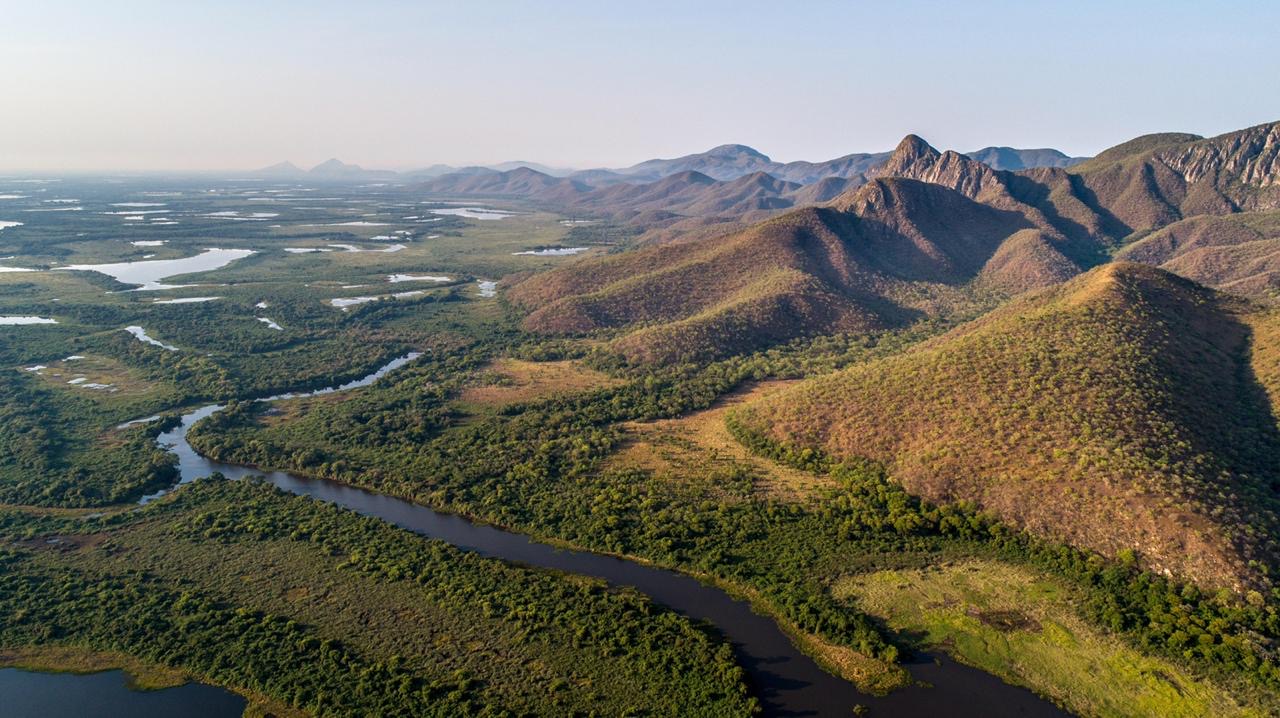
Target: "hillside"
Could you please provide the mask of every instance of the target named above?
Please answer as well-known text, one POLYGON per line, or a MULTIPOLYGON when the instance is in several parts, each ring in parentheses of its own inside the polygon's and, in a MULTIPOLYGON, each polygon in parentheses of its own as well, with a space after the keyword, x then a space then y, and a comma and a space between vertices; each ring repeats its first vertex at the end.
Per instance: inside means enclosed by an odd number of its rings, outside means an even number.
POLYGON ((1219 216, 1197 216, 1168 225, 1127 246, 1117 254, 1117 259, 1159 266, 1208 286, 1265 301, 1275 301, 1280 295, 1280 210, 1219 216))
POLYGON ((945 312, 968 301, 964 285, 978 278, 1008 291, 1057 282, 1075 270, 1025 215, 979 203, 943 186, 899 178, 876 180, 824 207, 797 210, 734 233, 581 261, 517 282, 506 291, 510 302, 529 312, 523 323, 528 330, 550 333, 576 333, 608 328, 631 332, 614 340, 614 348, 635 360, 652 361, 736 353, 814 333, 895 325, 923 315, 945 312), (1015 243, 1001 251, 1006 239, 1015 243))
POLYGON ((587 260, 512 285, 508 297, 528 314, 526 329, 553 334, 610 329, 635 333, 614 341, 614 347, 634 359, 654 361, 679 357, 724 355, 837 328, 886 326, 924 315, 939 315, 964 304, 966 293, 990 291, 1009 296, 1063 281, 1120 253, 1123 258, 1159 265, 1215 286, 1259 296, 1271 293, 1276 258, 1271 246, 1275 224, 1266 214, 1230 216, 1248 208, 1280 207, 1280 126, 1261 126, 1211 139, 1190 141, 1180 134, 1135 139, 1076 167, 1002 171, 955 151, 940 152, 915 135, 908 135, 859 189, 849 187, 864 180, 829 179, 806 186, 788 184, 760 171, 725 183, 691 171, 645 185, 620 184, 576 195, 576 206, 625 218, 662 216, 662 240, 682 245, 587 260), (716 222, 748 222, 802 202, 819 203, 734 232, 716 232, 716 222), (1204 216, 1191 224, 1177 225, 1185 212, 1204 216), (681 230, 697 229, 696 240, 680 241, 681 230), (695 227, 679 219, 698 216, 695 227))
POLYGON ((652 213, 662 213, 662 220, 724 216, 738 220, 758 220, 807 200, 814 195, 799 184, 783 181, 763 172, 743 175, 730 180, 718 180, 693 170, 687 170, 650 182, 612 182, 600 187, 592 187, 577 179, 554 177, 525 167, 503 172, 491 171, 468 174, 457 173, 445 175, 420 184, 415 189, 432 196, 522 199, 568 211, 645 225, 655 224, 652 213))
POLYGON ((1029 295, 910 352, 822 377, 743 408, 737 416, 752 432, 789 445, 821 449, 839 458, 863 458, 881 462, 912 492, 938 502, 969 500, 1018 526, 1114 557, 1133 551, 1145 565, 1208 585, 1238 588, 1263 581, 1250 560, 1276 563, 1278 455, 1280 438, 1267 395, 1276 396, 1275 371, 1258 357, 1276 357, 1275 318, 1161 270, 1120 262, 1100 267, 1063 285, 1029 295))

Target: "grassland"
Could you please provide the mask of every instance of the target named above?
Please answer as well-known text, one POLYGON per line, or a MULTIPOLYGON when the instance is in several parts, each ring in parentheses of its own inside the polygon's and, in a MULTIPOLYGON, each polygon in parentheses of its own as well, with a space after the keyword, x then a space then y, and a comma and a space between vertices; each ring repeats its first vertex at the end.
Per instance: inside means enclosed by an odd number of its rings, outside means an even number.
POLYGON ((581 362, 570 360, 536 362, 508 357, 502 357, 481 368, 474 384, 464 389, 458 396, 457 405, 463 412, 493 411, 514 404, 533 401, 557 395, 577 393, 616 385, 618 380, 602 372, 584 366, 581 362))
POLYGON ((1231 688, 1200 680, 1175 662, 1146 655, 1081 620, 1072 605, 1077 595, 1058 581, 1026 569, 988 560, 963 560, 919 569, 882 571, 842 577, 833 582, 835 595, 886 621, 888 626, 923 646, 944 650, 963 662, 1028 687, 1083 716, 1194 718, 1198 716, 1244 716, 1259 718, 1280 709, 1280 701, 1253 693, 1249 700, 1237 701, 1231 688))

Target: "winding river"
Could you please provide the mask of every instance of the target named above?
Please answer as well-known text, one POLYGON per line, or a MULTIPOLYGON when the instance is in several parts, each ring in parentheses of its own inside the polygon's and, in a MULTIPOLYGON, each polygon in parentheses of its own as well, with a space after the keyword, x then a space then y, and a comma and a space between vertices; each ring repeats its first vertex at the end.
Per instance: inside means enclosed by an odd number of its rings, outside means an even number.
MULTIPOLYGON (((218 472, 230 478, 261 476, 280 489, 335 504, 364 515, 373 516, 423 536, 444 541, 466 550, 522 564, 597 577, 614 584, 635 587, 656 602, 692 619, 709 622, 730 641, 767 716, 849 716, 857 704, 868 706, 870 715, 909 718, 944 715, 953 718, 1056 718, 1069 715, 1026 689, 1009 685, 992 675, 939 656, 925 656, 907 667, 918 681, 928 685, 899 690, 883 698, 859 693, 851 683, 828 673, 795 646, 773 620, 753 612, 748 604, 684 574, 592 552, 555 548, 519 534, 476 523, 459 516, 441 513, 405 500, 336 482, 211 460, 200 456, 185 439, 192 425, 222 408, 214 403, 183 414, 180 425, 158 436, 156 441, 178 455, 181 484, 218 472)), ((365 386, 418 357, 414 353, 395 360, 363 379, 314 392, 270 396, 262 401, 311 396, 365 386)), ((163 495, 163 491, 144 498, 143 503, 163 495)))

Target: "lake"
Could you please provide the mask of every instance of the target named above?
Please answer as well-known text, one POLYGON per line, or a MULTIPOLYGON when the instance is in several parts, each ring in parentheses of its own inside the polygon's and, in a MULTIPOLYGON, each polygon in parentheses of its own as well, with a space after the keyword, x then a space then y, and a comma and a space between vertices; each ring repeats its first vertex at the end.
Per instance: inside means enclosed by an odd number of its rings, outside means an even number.
POLYGON ((52 324, 57 324, 56 319, 33 316, 0 316, 0 326, 10 326, 52 324))
POLYGON ((64 270, 93 271, 108 275, 125 284, 138 285, 137 290, 160 290, 177 288, 181 285, 164 285, 159 282, 164 278, 185 274, 209 271, 224 267, 234 261, 253 255, 253 250, 208 248, 196 256, 167 260, 156 260, 100 264, 68 265, 59 269, 64 270))

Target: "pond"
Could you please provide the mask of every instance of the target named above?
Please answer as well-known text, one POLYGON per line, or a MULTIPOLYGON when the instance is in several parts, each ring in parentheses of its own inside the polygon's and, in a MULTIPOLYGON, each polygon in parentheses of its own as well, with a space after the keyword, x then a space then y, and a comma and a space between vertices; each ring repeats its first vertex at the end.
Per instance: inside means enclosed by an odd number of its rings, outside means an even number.
POLYGON ((431 214, 450 216, 455 216, 472 219, 485 221, 490 220, 499 220, 514 216, 514 213, 490 209, 482 207, 463 207, 459 208, 435 209, 428 210, 431 214))
POLYGON ((0 316, 0 326, 40 325, 57 324, 56 319, 33 316, 0 316))
POLYGON ((584 247, 559 247, 555 248, 547 248, 522 251, 513 253, 514 255, 547 256, 572 256, 586 251, 590 248, 584 247))

